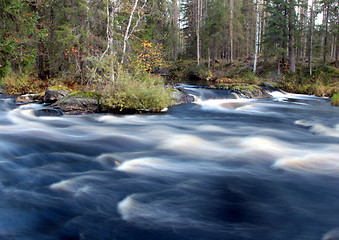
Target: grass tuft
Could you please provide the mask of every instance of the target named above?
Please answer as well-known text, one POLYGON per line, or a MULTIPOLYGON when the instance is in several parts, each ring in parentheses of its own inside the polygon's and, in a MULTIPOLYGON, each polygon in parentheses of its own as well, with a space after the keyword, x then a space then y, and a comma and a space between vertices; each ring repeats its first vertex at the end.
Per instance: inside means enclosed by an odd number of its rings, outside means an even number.
POLYGON ((332 105, 337 106, 339 106, 339 94, 337 93, 333 95, 331 99, 332 101, 332 105))

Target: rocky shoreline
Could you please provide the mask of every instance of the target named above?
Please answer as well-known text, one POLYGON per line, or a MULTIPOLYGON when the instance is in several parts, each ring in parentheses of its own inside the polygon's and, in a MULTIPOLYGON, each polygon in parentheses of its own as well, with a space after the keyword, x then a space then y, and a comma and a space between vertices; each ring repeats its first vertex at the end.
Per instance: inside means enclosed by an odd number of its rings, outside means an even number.
MULTIPOLYGON (((59 90, 47 89, 44 94, 27 94, 16 97, 15 103, 19 104, 36 103, 44 104, 45 108, 38 110, 36 114, 38 116, 50 116, 75 115, 95 113, 120 113, 124 114, 141 113, 151 113, 146 109, 125 109, 122 111, 119 109, 114 109, 104 104, 99 93, 92 91, 79 91, 59 90)), ((280 91, 268 84, 262 85, 262 86, 246 84, 216 84, 204 87, 210 89, 220 89, 229 90, 245 98, 261 99, 270 97, 269 92, 276 91, 280 91)), ((171 106, 194 102, 194 97, 186 93, 179 87, 169 86, 171 94, 173 101, 171 106)))
MULTIPOLYGON (((50 116, 75 115, 95 113, 118 113, 122 114, 145 113, 151 113, 151 111, 144 109, 124 109, 122 112, 121 109, 115 109, 105 105, 101 98, 100 94, 94 91, 79 91, 61 90, 47 89, 44 94, 29 94, 21 95, 16 97, 15 103, 19 104, 38 103, 43 104, 44 108, 37 111, 36 116, 50 116)), ((215 84, 202 88, 213 89, 218 89, 229 90, 244 98, 261 99, 270 97, 269 92, 276 91, 280 91, 280 89, 275 88, 269 84, 264 84, 260 86, 248 84, 215 84)), ((167 86, 166 89, 170 91, 172 99, 172 106, 186 103, 190 103, 195 101, 194 97, 184 91, 182 87, 178 86, 167 86)))
MULTIPOLYGON (((104 104, 101 98, 100 94, 93 91, 79 91, 59 90, 47 89, 44 94, 28 94, 17 96, 15 100, 15 104, 21 104, 36 103, 43 104, 45 108, 38 110, 36 113, 37 116, 61 116, 65 114, 68 115, 75 115, 95 113, 120 113, 124 114, 150 112, 146 109, 124 109, 122 112, 121 109, 115 109, 108 106, 104 104)), ((189 95, 176 88, 172 88, 170 92, 172 97, 173 102, 171 106, 187 103, 193 102, 195 98, 189 95)))

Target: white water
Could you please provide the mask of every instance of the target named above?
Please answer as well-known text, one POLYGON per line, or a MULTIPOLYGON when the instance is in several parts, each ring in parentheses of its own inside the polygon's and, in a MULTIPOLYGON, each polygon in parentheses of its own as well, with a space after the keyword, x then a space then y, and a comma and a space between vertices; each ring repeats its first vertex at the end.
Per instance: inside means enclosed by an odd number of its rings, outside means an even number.
POLYGON ((13 99, 2 97, 0 103, 0 206, 0 239, 104 239, 168 240, 281 239, 324 239, 328 240, 338 235, 339 189, 339 109, 330 105, 329 99, 278 92, 272 94, 272 99, 259 100, 239 99, 227 93, 223 99, 222 91, 215 94, 213 90, 192 89, 191 94, 199 97, 196 102, 171 108, 165 115, 96 115, 49 117, 36 117, 35 112, 43 106, 34 104, 15 106, 13 99))

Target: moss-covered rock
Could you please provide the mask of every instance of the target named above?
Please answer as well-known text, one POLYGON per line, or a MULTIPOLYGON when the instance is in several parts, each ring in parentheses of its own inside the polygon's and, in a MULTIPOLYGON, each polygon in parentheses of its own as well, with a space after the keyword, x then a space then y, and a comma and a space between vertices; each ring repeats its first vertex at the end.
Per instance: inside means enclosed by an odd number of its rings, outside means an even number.
POLYGON ((64 112, 68 114, 74 114, 95 113, 103 112, 101 111, 102 109, 101 96, 99 93, 91 91, 78 91, 74 92, 71 92, 62 98, 54 104, 52 106, 60 109, 64 112))

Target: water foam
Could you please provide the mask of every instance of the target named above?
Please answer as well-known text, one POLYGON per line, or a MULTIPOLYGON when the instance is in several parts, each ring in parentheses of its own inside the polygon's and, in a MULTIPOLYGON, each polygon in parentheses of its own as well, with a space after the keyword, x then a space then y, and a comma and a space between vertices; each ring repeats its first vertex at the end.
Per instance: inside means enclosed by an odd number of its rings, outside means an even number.
POLYGON ((327 150, 327 151, 318 152, 314 152, 307 154, 303 156, 294 156, 284 157, 275 162, 272 167, 276 169, 283 169, 288 171, 297 172, 305 172, 317 174, 338 174, 339 170, 339 151, 333 152, 327 150))
POLYGON ((197 136, 186 134, 178 134, 164 140, 158 144, 157 149, 168 150, 175 152, 192 156, 199 158, 203 157, 214 158, 222 157, 231 151, 218 143, 213 142, 205 140, 197 136))
POLYGON ((328 136, 335 137, 339 137, 339 125, 334 126, 336 127, 331 128, 319 123, 314 123, 306 121, 301 120, 297 120, 296 122, 295 120, 295 124, 300 126, 309 127, 311 128, 311 132, 315 133, 316 134, 328 136))

